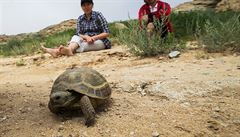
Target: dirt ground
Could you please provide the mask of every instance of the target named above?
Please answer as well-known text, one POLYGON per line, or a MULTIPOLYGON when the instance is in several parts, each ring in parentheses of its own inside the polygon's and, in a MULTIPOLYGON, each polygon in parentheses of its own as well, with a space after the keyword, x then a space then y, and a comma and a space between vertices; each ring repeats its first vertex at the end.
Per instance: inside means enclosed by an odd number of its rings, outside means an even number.
POLYGON ((215 55, 211 54, 209 59, 195 59, 199 55, 198 51, 189 51, 182 54, 179 58, 169 59, 166 57, 143 58, 135 57, 119 46, 114 46, 113 49, 94 52, 89 52, 78 54, 72 57, 61 57, 56 59, 52 58, 45 54, 37 54, 33 56, 26 56, 6 58, 0 58, 0 137, 97 137, 150 137, 154 136, 167 137, 235 137, 240 136, 240 56, 226 55, 215 55), (52 85, 55 79, 64 71, 68 68, 84 66, 94 68, 106 77, 112 88, 112 95, 110 100, 108 106, 98 111, 95 125, 87 128, 84 124, 84 119, 82 115, 70 115, 65 117, 57 116, 51 113, 47 106, 52 85))

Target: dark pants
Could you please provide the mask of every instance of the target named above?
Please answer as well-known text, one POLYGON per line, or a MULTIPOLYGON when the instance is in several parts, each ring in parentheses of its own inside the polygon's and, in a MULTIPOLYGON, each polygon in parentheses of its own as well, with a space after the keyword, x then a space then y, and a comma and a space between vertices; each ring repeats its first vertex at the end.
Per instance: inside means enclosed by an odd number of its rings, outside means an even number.
MULTIPOLYGON (((168 34, 168 29, 166 25, 167 24, 166 21, 162 21, 162 18, 155 20, 154 20, 152 15, 148 15, 148 20, 149 18, 148 23, 153 23, 156 31, 161 33, 161 38, 166 38, 168 34)), ((168 20, 167 18, 166 20, 168 20)))

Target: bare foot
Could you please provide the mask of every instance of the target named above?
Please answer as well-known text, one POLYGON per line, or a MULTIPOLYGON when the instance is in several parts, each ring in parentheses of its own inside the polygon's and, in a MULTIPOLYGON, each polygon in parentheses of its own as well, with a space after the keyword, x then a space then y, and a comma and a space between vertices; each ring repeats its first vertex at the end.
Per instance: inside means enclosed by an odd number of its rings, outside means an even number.
POLYGON ((64 55, 71 56, 73 56, 73 53, 71 49, 63 46, 61 45, 59 48, 60 53, 64 55))
POLYGON ((41 44, 41 48, 44 52, 48 53, 55 58, 61 55, 59 51, 59 49, 55 49, 47 48, 42 45, 41 44))

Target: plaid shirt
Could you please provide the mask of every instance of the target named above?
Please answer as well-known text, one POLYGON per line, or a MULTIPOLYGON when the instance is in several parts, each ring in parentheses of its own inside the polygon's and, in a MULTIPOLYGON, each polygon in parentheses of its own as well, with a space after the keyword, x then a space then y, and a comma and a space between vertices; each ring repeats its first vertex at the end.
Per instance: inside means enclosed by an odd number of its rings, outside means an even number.
MULTIPOLYGON (((82 34, 80 35, 85 35, 92 36, 97 35, 104 32, 107 33, 109 33, 109 30, 108 25, 106 20, 102 14, 102 13, 94 11, 92 11, 92 15, 90 19, 91 20, 87 20, 86 15, 84 14, 80 16, 79 17, 77 23, 77 35, 82 34)), ((111 42, 106 38, 102 39, 101 39, 106 47, 107 49, 111 48, 111 42)))

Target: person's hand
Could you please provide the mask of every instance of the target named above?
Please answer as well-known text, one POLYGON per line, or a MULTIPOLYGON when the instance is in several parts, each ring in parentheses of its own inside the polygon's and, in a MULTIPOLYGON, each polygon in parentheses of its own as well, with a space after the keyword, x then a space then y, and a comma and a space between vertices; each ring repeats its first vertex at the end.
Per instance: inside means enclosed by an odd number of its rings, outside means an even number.
POLYGON ((147 22, 148 22, 148 15, 147 14, 143 16, 142 17, 142 21, 147 22))
POLYGON ((95 40, 91 37, 90 36, 86 36, 86 39, 85 39, 87 43, 91 44, 94 43, 95 40))

